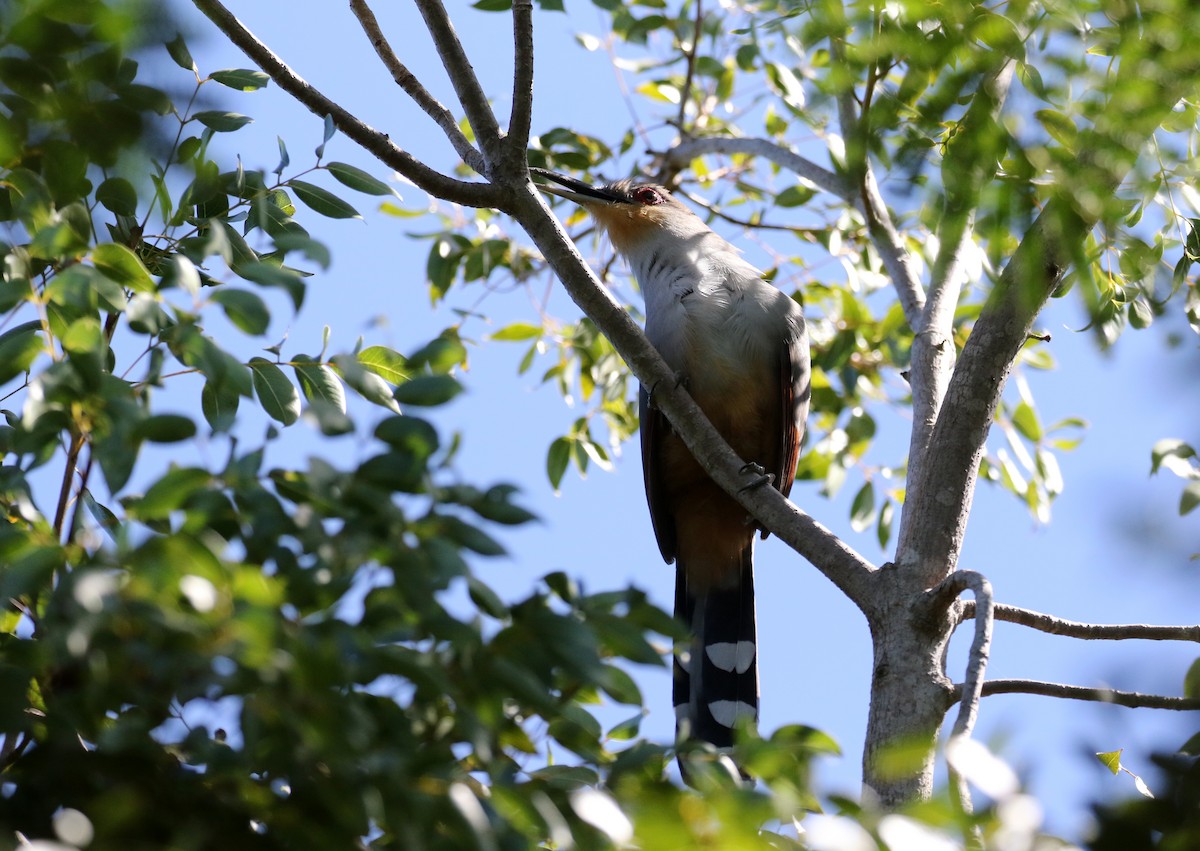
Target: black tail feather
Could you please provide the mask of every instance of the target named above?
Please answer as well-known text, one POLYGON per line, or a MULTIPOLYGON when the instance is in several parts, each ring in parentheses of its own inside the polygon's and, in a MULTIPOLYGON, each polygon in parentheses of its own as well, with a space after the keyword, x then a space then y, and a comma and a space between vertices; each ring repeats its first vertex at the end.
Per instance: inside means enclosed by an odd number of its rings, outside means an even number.
POLYGON ((673 697, 676 713, 677 736, 703 740, 719 748, 729 748, 733 742, 733 728, 739 719, 748 716, 756 722, 758 716, 759 694, 753 572, 750 545, 743 554, 737 582, 696 595, 689 590, 683 566, 677 566, 675 613, 690 628, 693 636, 686 660, 676 655, 673 674, 673 697))

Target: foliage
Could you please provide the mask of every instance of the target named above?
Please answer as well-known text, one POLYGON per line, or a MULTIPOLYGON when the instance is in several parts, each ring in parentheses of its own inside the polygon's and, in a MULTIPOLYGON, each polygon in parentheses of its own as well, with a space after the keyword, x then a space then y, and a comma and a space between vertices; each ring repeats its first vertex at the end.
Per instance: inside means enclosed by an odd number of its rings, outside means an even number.
MULTIPOLYGON (((470 565, 503 552, 494 527, 531 521, 509 485, 464 482, 451 467, 456 445, 411 409, 445 404, 458 393, 467 348, 454 327, 405 355, 379 344, 330 353, 329 336, 299 352, 264 343, 276 315, 302 309, 310 269, 329 266, 331 251, 300 222, 359 215, 341 190, 388 200, 390 185, 324 154, 334 135, 329 122, 311 165, 297 170, 282 139, 277 169, 261 173, 215 161, 210 143, 252 120, 240 112, 198 106, 202 92, 252 93, 268 83, 262 72, 234 68, 202 74, 181 37, 168 40, 178 91, 144 84, 136 59, 154 3, 28 0, 0 12, 0 394, 8 424, 0 427, 0 734, 0 823, 10 831, 91 848, 352 846, 413 848, 800 847, 782 828, 821 806, 811 789, 811 761, 837 749, 820 731, 788 726, 763 739, 746 730, 736 756, 761 783, 751 789, 732 781, 710 751, 683 749, 699 790, 684 790, 664 779, 674 749, 637 738, 643 703, 629 665, 659 665, 679 627, 635 589, 588 593, 564 573, 550 574, 519 601, 502 601, 470 565), (270 466, 266 456, 301 422, 331 441, 356 434, 359 457, 336 464, 317 456, 302 467, 270 466), (604 730, 598 703, 628 707, 626 720, 604 730)), ((1015 238, 1050 198, 1069 194, 1103 208, 1103 225, 1083 246, 1070 283, 1102 344, 1179 306, 1197 322, 1195 226, 1174 191, 1189 175, 1196 105, 1182 102, 1155 151, 1112 199, 1091 197, 1081 143, 1115 89, 1108 60, 1168 34, 1144 31, 1127 5, 899 3, 872 7, 769 1, 694 17, 698 3, 595 1, 634 56, 639 102, 655 119, 612 141, 557 127, 532 141, 531 164, 592 173, 645 136, 730 134, 758 122, 768 138, 812 136, 831 150, 830 166, 845 177, 873 162, 892 173, 908 248, 930 269, 939 265, 940 229, 973 200, 982 202, 962 274, 971 284, 955 319, 960 346, 1015 238), (1001 57, 1015 59, 1020 108, 1000 122, 974 124, 971 103, 1001 57), (836 101, 854 86, 867 115, 859 128, 835 127, 836 101), (988 173, 959 186, 956 167, 985 159, 988 173), (830 35, 854 34, 843 57, 830 35)), ((719 197, 710 214, 771 235, 776 279, 801 290, 815 329, 814 414, 800 472, 832 494, 853 480, 852 519, 888 545, 905 461, 874 458, 882 413, 909 403, 901 377, 912 343, 863 214, 778 168, 743 157, 698 159, 662 177, 719 197), (830 261, 844 269, 845 282, 829 282, 830 261)), ((607 341, 588 320, 547 319, 503 327, 491 339, 527 346, 522 372, 548 357, 542 377, 588 407, 548 452, 547 473, 557 487, 570 466, 602 465, 636 427, 627 372, 607 341)), ((868 848, 980 832, 995 847, 1031 847, 1040 825, 1011 783, 971 817, 940 797, 899 815, 836 799, 824 830, 854 825, 868 848)), ((1076 444, 1078 421, 1045 425, 1021 382, 998 416, 1009 448, 990 453, 984 472, 1043 516, 1061 484, 1054 455, 1076 444)), ((489 210, 465 228, 451 215, 429 239, 430 298, 504 274, 523 281, 541 271, 536 253, 503 235, 489 210)), ((983 790, 1001 771, 979 756, 959 769, 983 790)), ((1179 443, 1156 451, 1154 463, 1178 471, 1195 453, 1179 443)), ((1054 366, 1037 339, 1021 353, 1022 370, 1054 366)), ((484 12, 512 4, 479 0, 484 12)))

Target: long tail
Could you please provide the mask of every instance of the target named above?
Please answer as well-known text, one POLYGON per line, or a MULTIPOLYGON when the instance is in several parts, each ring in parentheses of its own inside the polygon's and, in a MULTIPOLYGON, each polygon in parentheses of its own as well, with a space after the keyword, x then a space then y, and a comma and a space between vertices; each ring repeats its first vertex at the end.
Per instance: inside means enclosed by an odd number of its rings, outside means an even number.
POLYGON ((677 736, 704 740, 719 748, 729 748, 733 742, 733 729, 739 718, 749 717, 756 722, 758 716, 759 696, 752 548, 750 543, 742 553, 738 581, 726 587, 711 589, 702 594, 692 594, 688 587, 684 567, 677 564, 675 614, 691 629, 692 639, 687 658, 677 655, 674 662, 673 689, 677 736))

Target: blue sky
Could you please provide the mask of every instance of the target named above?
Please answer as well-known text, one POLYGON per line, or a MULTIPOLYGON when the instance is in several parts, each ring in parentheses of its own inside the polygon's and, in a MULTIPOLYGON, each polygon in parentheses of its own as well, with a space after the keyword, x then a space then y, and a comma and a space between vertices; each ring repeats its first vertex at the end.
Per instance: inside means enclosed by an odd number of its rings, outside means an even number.
MULTIPOLYGON (((1191 553, 1200 550, 1200 514, 1180 521, 1175 511, 1182 482, 1168 475, 1149 478, 1150 448, 1162 436, 1199 440, 1196 337, 1176 320, 1186 344, 1172 351, 1161 328, 1127 333, 1113 352, 1098 354, 1074 300, 1057 301, 1039 324, 1050 331, 1058 370, 1028 375, 1044 423, 1075 415, 1090 422, 1081 447, 1059 456, 1066 484, 1049 525, 1038 526, 1012 496, 986 484, 977 493, 961 564, 990 577, 999 601, 1091 622, 1196 623, 1200 600, 1191 553)), ((610 473, 595 470, 583 481, 570 472, 557 496, 544 476, 546 448, 580 414, 536 378, 550 361, 519 377, 516 368, 524 347, 484 342, 472 349, 465 394, 433 417, 445 431, 460 430, 466 439, 456 467, 473 483, 514 482, 541 523, 502 534, 511 557, 477 564, 480 574, 508 597, 523 596, 544 573, 564 569, 595 590, 635 583, 669 608, 674 575, 658 556, 645 507, 637 446, 629 445, 610 473)), ((431 309, 423 278, 428 242, 407 239, 406 232, 433 230, 430 222, 374 215, 374 199, 351 198, 367 221, 302 220, 333 252, 332 268, 313 279, 305 309, 293 319, 280 301, 264 347, 289 334, 284 353, 319 350, 322 326, 332 326, 332 350, 349 349, 357 337, 408 351, 459 320, 452 308, 473 308, 489 318, 467 320, 462 335, 477 340, 511 321, 537 321, 526 293, 501 289, 484 297, 479 285, 451 290, 446 302, 431 309)), ((845 753, 819 770, 824 790, 856 794, 870 678, 870 641, 862 615, 809 565, 773 538, 757 551, 764 730, 799 722, 822 728, 837 738, 845 753)), ((1197 729, 1197 719, 1154 710, 1132 710, 1022 696, 986 698, 977 732, 1015 766, 1048 808, 1051 827, 1074 836, 1086 821, 1085 803, 1093 797, 1134 791, 1127 777, 1112 778, 1089 754, 1124 747, 1126 764, 1155 786, 1148 751, 1178 745, 1197 729)), ((297 72, 411 152, 445 169, 452 165, 452 151, 434 126, 391 82, 344 5, 243 2, 230 7, 297 72)), ((999 623, 988 676, 1033 678, 1178 695, 1195 650, 1179 644, 1074 642, 999 623)), ((631 119, 608 55, 579 48, 574 32, 603 33, 602 20, 589 4, 578 4, 572 17, 538 12, 534 133, 563 125, 616 143, 631 119)), ((253 95, 228 94, 224 106, 253 116, 256 123, 218 144, 252 168, 272 169, 278 160, 277 135, 285 139, 297 170, 321 140, 321 122, 273 86, 253 95)), ((507 115, 512 45, 507 16, 477 13, 455 2, 452 13, 475 67, 502 117, 507 115)), ((379 3, 376 13, 402 59, 454 110, 453 95, 412 6, 379 3)), ((830 502, 802 482, 791 498, 875 562, 886 561, 871 531, 855 534, 847 522, 852 486, 830 502)), ((310 453, 348 460, 365 454, 365 443, 350 436, 327 442, 302 421, 271 446, 270 464, 301 463, 310 453)), ((176 3, 201 72, 250 65, 190 4, 176 3)), ((666 671, 638 673, 651 710, 642 734, 667 741, 673 725, 666 671)), ((877 462, 895 462, 908 444, 903 416, 881 417, 877 462)), ((338 136, 326 154, 386 177, 386 170, 338 136)), ((579 312, 556 287, 549 312, 571 321, 579 312)), ((969 631, 955 638, 950 669, 959 680, 969 631)), ((165 84, 181 82, 173 66, 145 63, 165 84)), ((427 205, 419 189, 399 185, 408 209, 427 205)), ((760 249, 747 243, 748 259, 767 266, 760 249)), ((627 157, 609 170, 623 174, 635 161, 627 157)), ((199 447, 217 458, 225 449, 199 447)))

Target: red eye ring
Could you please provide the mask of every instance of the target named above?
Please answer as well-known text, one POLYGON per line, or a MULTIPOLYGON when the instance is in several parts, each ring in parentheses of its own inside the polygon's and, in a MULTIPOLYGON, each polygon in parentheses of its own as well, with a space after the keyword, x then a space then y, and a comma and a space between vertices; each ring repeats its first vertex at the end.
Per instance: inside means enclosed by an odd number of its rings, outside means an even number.
POLYGON ((642 186, 633 190, 632 195, 634 200, 646 206, 652 206, 660 204, 665 200, 660 193, 650 186, 642 186))

